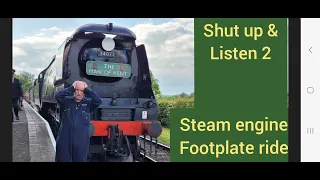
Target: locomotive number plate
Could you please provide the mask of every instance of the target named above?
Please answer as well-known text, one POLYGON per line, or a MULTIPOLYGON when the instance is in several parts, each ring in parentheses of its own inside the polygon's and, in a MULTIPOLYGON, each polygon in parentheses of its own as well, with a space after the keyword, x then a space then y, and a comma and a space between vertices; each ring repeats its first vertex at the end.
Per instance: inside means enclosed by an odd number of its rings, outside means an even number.
POLYGON ((100 57, 116 57, 116 56, 115 52, 109 52, 103 51, 99 51, 98 53, 97 51, 97 56, 100 57))
POLYGON ((88 75, 99 76, 114 77, 129 78, 131 75, 131 67, 129 64, 115 63, 108 62, 92 61, 87 61, 86 66, 86 72, 88 75))

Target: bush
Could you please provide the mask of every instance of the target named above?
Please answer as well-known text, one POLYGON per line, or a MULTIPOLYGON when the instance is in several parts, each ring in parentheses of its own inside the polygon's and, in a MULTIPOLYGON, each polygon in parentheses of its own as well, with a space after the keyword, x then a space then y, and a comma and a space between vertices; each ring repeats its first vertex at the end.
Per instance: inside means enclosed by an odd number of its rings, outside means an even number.
POLYGON ((170 102, 160 102, 158 105, 158 117, 162 125, 162 126, 166 127, 170 127, 170 121, 169 116, 170 118, 170 102))
POLYGON ((158 102, 158 117, 163 127, 170 127, 170 109, 173 108, 193 108, 194 106, 194 98, 177 98, 175 99, 159 99, 158 102))

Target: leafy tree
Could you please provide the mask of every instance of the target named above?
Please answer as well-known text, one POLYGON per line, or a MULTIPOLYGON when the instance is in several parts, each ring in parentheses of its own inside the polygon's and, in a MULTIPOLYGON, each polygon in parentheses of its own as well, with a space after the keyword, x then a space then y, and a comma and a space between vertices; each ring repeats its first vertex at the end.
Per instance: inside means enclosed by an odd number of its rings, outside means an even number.
POLYGON ((28 72, 24 71, 20 72, 22 73, 16 74, 15 73, 15 78, 19 79, 22 84, 22 87, 24 92, 28 90, 27 89, 31 86, 32 86, 34 79, 35 75, 32 74, 28 72))
POLYGON ((29 82, 28 82, 22 85, 22 87, 25 93, 28 89, 28 88, 32 86, 33 84, 33 82, 31 81, 29 82))
POLYGON ((161 95, 160 87, 159 84, 159 80, 155 78, 152 72, 150 70, 150 76, 152 83, 152 88, 155 95, 155 97, 160 97, 161 95))

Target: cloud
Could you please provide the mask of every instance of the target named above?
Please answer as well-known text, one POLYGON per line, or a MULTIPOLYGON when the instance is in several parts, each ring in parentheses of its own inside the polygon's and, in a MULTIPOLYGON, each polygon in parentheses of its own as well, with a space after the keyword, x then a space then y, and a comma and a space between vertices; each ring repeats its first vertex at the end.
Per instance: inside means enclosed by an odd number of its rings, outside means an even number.
POLYGON ((61 28, 53 27, 49 28, 43 28, 39 31, 61 31, 61 28))
MULTIPOLYGON (((159 79, 162 92, 166 94, 171 94, 185 92, 193 92, 194 66, 194 35, 193 28, 194 24, 193 19, 176 19, 172 21, 156 25, 149 21, 137 24, 134 27, 130 28, 137 36, 137 44, 144 44, 146 48, 149 61, 149 65, 156 78, 159 79)), ((57 49, 67 37, 71 35, 74 31, 67 31, 60 27, 53 27, 49 28, 43 28, 41 29, 33 35, 28 36, 18 39, 13 40, 13 66, 17 71, 24 70, 38 75, 40 71, 46 67, 50 62, 57 49)))
POLYGON ((154 25, 149 23, 139 24, 132 28, 132 31, 136 33, 137 37, 137 44, 145 44, 147 52, 148 57, 150 62, 150 68, 156 76, 163 76, 169 74, 173 76, 183 76, 187 78, 193 75, 193 61, 194 51, 193 44, 194 46, 193 30, 192 26, 194 21, 190 20, 177 20, 158 25, 154 25))
POLYGON ((13 46, 13 51, 12 49, 13 53, 13 57, 22 56, 26 56, 27 55, 25 51, 22 49, 18 47, 13 46))
POLYGON ((17 71, 17 73, 22 70, 38 75, 43 69, 47 67, 55 53, 57 49, 63 42, 66 38, 72 34, 72 32, 62 31, 64 30, 54 27, 52 28, 44 29, 40 29, 38 33, 30 36, 26 36, 22 38, 13 40, 13 66, 17 71))

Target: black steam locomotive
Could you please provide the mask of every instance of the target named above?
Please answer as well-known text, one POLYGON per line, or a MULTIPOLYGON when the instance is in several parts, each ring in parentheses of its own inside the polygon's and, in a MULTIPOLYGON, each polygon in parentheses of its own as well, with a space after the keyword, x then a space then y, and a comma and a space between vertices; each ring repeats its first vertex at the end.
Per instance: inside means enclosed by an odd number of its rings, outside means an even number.
POLYGON ((158 112, 157 103, 153 93, 147 56, 144 45, 137 46, 135 43, 136 37, 134 33, 125 27, 118 27, 110 23, 106 25, 98 24, 89 24, 79 27, 72 36, 67 38, 59 48, 57 53, 53 58, 51 62, 38 76, 33 85, 29 90, 29 101, 49 123, 56 138, 59 129, 60 109, 55 98, 55 93, 60 90, 69 87, 74 81, 78 80, 85 81, 91 89, 99 94, 104 101, 91 116, 91 121, 94 127, 91 139, 90 152, 89 157, 91 161, 132 161, 139 157, 140 153, 140 135, 148 135, 156 138, 161 134, 162 128, 158 119, 158 112), (111 35, 115 37, 108 37, 111 35))

